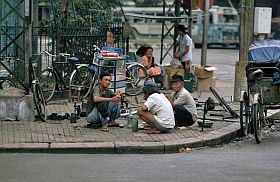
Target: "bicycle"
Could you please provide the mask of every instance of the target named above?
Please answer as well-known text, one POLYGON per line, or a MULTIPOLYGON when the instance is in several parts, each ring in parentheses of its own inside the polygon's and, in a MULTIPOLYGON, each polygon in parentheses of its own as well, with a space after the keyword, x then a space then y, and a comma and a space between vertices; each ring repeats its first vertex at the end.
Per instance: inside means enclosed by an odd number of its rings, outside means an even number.
MULTIPOLYGON (((43 70, 40 77, 40 81, 42 86, 43 92, 47 102, 49 102, 52 98, 56 90, 66 90, 70 87, 69 86, 67 82, 69 82, 69 75, 72 71, 73 70, 77 70, 77 64, 78 58, 74 57, 68 57, 71 55, 66 53, 61 53, 58 55, 54 55, 46 51, 41 52, 46 55, 50 57, 51 57, 51 65, 48 60, 46 69, 43 70), (59 70, 58 65, 61 64, 69 64, 71 65, 67 68, 71 70, 59 70), (62 57, 63 57, 64 61, 61 61, 57 58, 62 57)), ((91 77, 91 75, 82 74, 84 73, 80 69, 79 73, 80 81, 80 85, 84 82, 90 83, 91 77)))
MULTIPOLYGON (((30 75, 31 79, 31 83, 27 85, 22 82, 1 60, 0 63, 8 73, 11 76, 23 87, 26 93, 28 93, 30 88, 28 87, 31 86, 31 90, 33 95, 34 105, 35 103, 35 108, 37 112, 39 118, 44 122, 46 121, 46 103, 40 83, 38 77, 36 76, 36 72, 37 62, 41 54, 39 54, 37 58, 36 58, 34 62, 30 61, 29 64, 30 75)), ((16 59, 16 60, 21 61, 20 59, 16 59)))
MULTIPOLYGON (((83 99, 87 98, 92 88, 96 86, 98 82, 98 76, 104 68, 105 69, 117 69, 113 66, 102 66, 100 61, 101 57, 100 58, 100 53, 102 53, 101 49, 94 45, 95 51, 94 49, 94 54, 92 63, 91 64, 83 65, 79 65, 77 69, 72 72, 70 79, 70 85, 74 86, 72 85, 82 86, 81 91, 81 96, 83 99), (84 73, 86 75, 92 75, 92 78, 90 83, 81 82, 81 73, 84 73)), ((136 62, 127 62, 127 60, 125 64, 126 70, 126 74, 125 78, 126 84, 126 89, 125 94, 130 96, 134 96, 139 94, 142 90, 144 81, 147 79, 147 72, 144 66, 136 62), (139 74, 140 73, 143 75, 139 76, 139 74)))
POLYGON ((13 82, 11 78, 11 74, 9 74, 9 72, 5 70, 0 70, 0 89, 5 89, 11 87, 16 87, 15 83, 13 82))

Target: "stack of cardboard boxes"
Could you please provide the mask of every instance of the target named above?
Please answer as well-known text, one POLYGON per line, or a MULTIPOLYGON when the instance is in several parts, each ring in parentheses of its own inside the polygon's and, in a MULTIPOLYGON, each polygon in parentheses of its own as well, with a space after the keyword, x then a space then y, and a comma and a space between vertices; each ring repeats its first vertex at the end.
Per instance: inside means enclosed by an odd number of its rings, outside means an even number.
POLYGON ((163 86, 165 89, 169 89, 171 88, 170 83, 170 81, 169 81, 172 76, 175 75, 180 75, 184 77, 184 70, 183 68, 179 68, 175 69, 171 68, 170 65, 167 65, 163 67, 166 69, 167 73, 164 78, 163 85, 163 86))
POLYGON ((216 85, 216 78, 214 76, 214 71, 218 69, 212 66, 206 66, 198 65, 194 67, 194 74, 197 78, 197 90, 200 91, 210 91, 210 87, 215 87, 216 85))

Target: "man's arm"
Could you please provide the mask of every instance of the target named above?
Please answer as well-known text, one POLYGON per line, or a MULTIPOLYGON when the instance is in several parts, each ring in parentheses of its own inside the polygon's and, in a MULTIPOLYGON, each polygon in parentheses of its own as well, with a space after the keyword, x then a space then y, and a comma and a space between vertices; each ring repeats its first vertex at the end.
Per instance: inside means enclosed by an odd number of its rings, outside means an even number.
POLYGON ((171 96, 166 94, 165 93, 165 97, 168 99, 172 106, 174 108, 176 105, 173 100, 171 96))
POLYGON ((141 110, 146 111, 148 111, 148 107, 144 104, 140 106, 141 110))
POLYGON ((115 96, 110 98, 101 97, 95 96, 93 96, 93 101, 96 102, 114 102, 118 103, 120 101, 120 97, 119 96, 115 96))

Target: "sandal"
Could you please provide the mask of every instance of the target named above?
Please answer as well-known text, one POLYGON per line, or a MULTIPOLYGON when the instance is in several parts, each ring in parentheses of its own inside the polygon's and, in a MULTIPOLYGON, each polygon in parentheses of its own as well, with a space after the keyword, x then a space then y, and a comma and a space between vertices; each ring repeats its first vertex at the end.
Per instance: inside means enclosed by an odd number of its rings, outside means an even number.
POLYGON ((104 124, 103 126, 102 124, 101 131, 105 132, 109 132, 108 125, 109 124, 104 124))

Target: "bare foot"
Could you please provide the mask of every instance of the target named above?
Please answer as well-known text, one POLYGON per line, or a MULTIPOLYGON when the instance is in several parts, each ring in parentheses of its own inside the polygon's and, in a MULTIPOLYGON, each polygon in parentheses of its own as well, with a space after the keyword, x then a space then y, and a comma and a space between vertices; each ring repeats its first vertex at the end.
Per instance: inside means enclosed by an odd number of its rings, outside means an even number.
POLYGON ((153 129, 146 130, 145 133, 148 134, 161 134, 161 131, 157 129, 153 128, 153 129))

